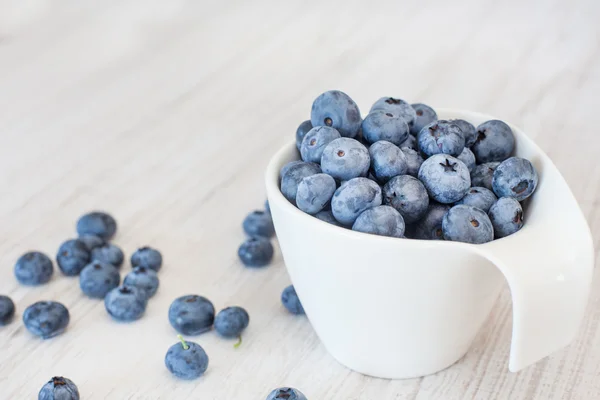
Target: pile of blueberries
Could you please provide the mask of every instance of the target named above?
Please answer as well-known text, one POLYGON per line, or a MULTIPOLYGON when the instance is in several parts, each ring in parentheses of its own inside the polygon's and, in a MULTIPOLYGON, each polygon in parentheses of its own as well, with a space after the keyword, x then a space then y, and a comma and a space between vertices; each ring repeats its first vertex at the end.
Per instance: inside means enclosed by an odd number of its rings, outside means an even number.
POLYGON ((524 224, 522 202, 532 195, 538 185, 538 175, 530 160, 512 156, 515 148, 515 138, 510 126, 499 120, 487 121, 476 127, 463 119, 438 120, 435 110, 424 104, 410 104, 400 99, 385 96, 374 103, 368 115, 363 120, 356 103, 344 92, 333 90, 321 94, 313 101, 310 120, 300 123, 296 133, 296 144, 302 159, 287 164, 280 170, 280 188, 283 195, 301 210, 331 224, 361 232, 391 237, 430 240, 446 240, 480 244, 510 235, 521 229, 524 224))

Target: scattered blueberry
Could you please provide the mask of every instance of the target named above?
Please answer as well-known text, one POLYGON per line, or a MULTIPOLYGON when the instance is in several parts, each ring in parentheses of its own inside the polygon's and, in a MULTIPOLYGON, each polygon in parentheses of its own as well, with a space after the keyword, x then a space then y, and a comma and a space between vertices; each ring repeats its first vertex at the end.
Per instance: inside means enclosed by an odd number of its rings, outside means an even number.
POLYGON ((478 165, 475 168, 471 173, 471 182, 472 186, 477 187, 484 187, 492 191, 492 183, 493 175, 500 162, 491 162, 478 165))
POLYGON ((85 234, 78 237, 78 239, 84 243, 89 251, 90 251, 95 248, 98 247, 102 246, 106 244, 106 241, 99 236, 94 235, 90 234, 85 234))
POLYGON ((323 210, 316 214, 315 213, 315 217, 325 222, 338 226, 343 227, 343 225, 338 222, 333 215, 333 214, 331 210, 323 210))
POLYGON ((150 247, 146 246, 140 248, 133 253, 130 260, 132 267, 142 267, 153 270, 157 272, 161 269, 163 260, 162 255, 159 251, 150 247))
POLYGON ((91 260, 98 261, 111 264, 117 268, 119 268, 122 266, 124 259, 124 255, 121 249, 112 243, 108 243, 103 246, 92 249, 91 254, 91 260))
POLYGON ((418 151, 418 145, 416 137, 412 135, 409 135, 407 139, 400 145, 398 146, 402 149, 404 148, 408 148, 416 151, 417 149, 418 151))
POLYGON ((486 188, 482 187, 471 187, 468 191, 466 195, 459 201, 455 204, 464 204, 479 208, 480 209, 487 213, 492 205, 498 200, 494 193, 490 190, 486 188))
POLYGON ((345 183, 337 189, 333 197, 331 205, 333 214, 337 221, 345 225, 352 225, 356 218, 365 210, 382 204, 381 190, 380 186, 373 181, 366 178, 354 178, 345 183))
POLYGON ((123 282, 125 286, 130 286, 135 287, 144 291, 147 298, 154 296, 158 289, 159 285, 159 280, 156 271, 152 269, 143 266, 133 267, 133 270, 126 275, 123 282))
POLYGON ((352 226, 352 230, 377 235, 401 238, 404 236, 405 228, 404 219, 398 211, 392 207, 384 205, 368 209, 361 213, 352 226))
POLYGON ((70 321, 70 316, 66 307, 60 303, 52 301, 41 301, 33 304, 28 307, 23 314, 23 321, 25 326, 31 333, 44 339, 48 339, 59 335, 63 333, 70 321))
POLYGON ((406 174, 410 175, 417 178, 420 167, 424 161, 424 160, 419 153, 415 150, 411 148, 406 147, 402 147, 401 149, 405 156, 406 161, 407 165, 407 170, 406 174))
POLYGON ((447 240, 478 244, 489 242, 494 239, 494 232, 492 224, 487 214, 479 208, 467 205, 456 205, 449 210, 445 215, 443 219, 442 226, 444 237, 447 240))
POLYGON ((42 387, 38 395, 38 400, 80 400, 80 395, 77 387, 74 382, 67 378, 61 377, 54 377, 42 387))
POLYGON ((515 139, 511 128, 505 123, 498 120, 491 120, 478 125, 476 133, 476 139, 471 148, 479 164, 490 162, 501 162, 507 159, 513 152, 515 145, 515 139))
POLYGON ((296 315, 304 314, 305 312, 303 307, 292 284, 284 289, 281 295, 281 299, 282 303, 289 312, 296 315))
POLYGON ((403 217, 405 223, 410 224, 417 221, 424 215, 427 210, 429 202, 429 198, 426 190, 423 184, 417 179, 409 175, 401 175, 393 178, 384 185, 383 190, 383 203, 391 206, 397 210, 403 217))
POLYGON ((117 229, 117 225, 115 219, 110 215, 104 212, 91 212, 82 216, 77 223, 77 232, 79 236, 90 234, 98 236, 106 240, 110 240, 114 235, 117 229))
POLYGON ((308 163, 300 161, 294 164, 284 166, 285 171, 282 169, 283 174, 281 180, 281 191, 288 201, 295 203, 298 186, 303 178, 320 173, 322 172, 320 166, 314 163, 308 163))
POLYGON ((334 90, 323 93, 314 100, 311 111, 311 122, 313 126, 326 126, 335 128, 343 137, 356 137, 361 123, 361 118, 359 109, 355 102, 346 94, 340 91, 334 90))
POLYGON ((409 127, 412 127, 417 116, 415 110, 404 100, 391 97, 382 97, 374 103, 371 108, 370 113, 376 111, 380 111, 391 112, 400 116, 405 120, 409 127))
POLYGON ((461 154, 464 147, 465 141, 461 131, 459 127, 445 120, 438 120, 424 127, 419 133, 417 137, 418 145, 421 152, 428 156, 439 154, 447 154, 455 157, 461 154))
POLYGON ((513 197, 520 201, 525 199, 532 195, 536 188, 538 183, 538 174, 531 162, 525 159, 516 157, 511 157, 501 163, 496 169, 493 175, 492 184, 493 190, 498 197, 513 197))
POLYGON ((303 161, 308 162, 320 163, 322 154, 325 147, 332 141, 341 137, 340 133, 336 129, 326 126, 313 127, 306 135, 300 147, 301 154, 303 161))
POLYGON ((238 250, 238 255, 243 264, 248 267, 262 267, 268 265, 273 258, 274 250, 272 245, 268 239, 257 237, 252 237, 241 244, 238 250))
POLYGON ((334 178, 340 180, 349 180, 356 177, 362 177, 366 176, 370 165, 370 160, 369 153, 366 147, 355 139, 347 138, 342 138, 331 141, 325 148, 322 155, 321 164, 322 171, 330 175, 334 178))
POLYGON ((471 147, 475 142, 477 138, 476 128, 470 123, 464 120, 460 119, 449 120, 450 122, 458 126, 460 129, 465 139, 465 147, 471 147))
POLYGON ((473 172, 476 167, 476 162, 475 157, 471 150, 467 147, 465 147, 461 153, 457 158, 463 162, 467 167, 470 173, 473 172))
POLYGON ((313 127, 310 120, 306 120, 299 125, 296 132, 296 146, 299 151, 301 147, 302 141, 304 137, 313 127))
POLYGON ((88 264, 91 258, 90 252, 84 242, 77 239, 71 239, 63 243, 59 249, 56 258, 58 266, 65 275, 70 276, 77 276, 83 268, 88 264))
POLYGON ((424 217, 416 223, 413 235, 414 239, 429 240, 443 240, 442 220, 444 216, 450 208, 450 206, 437 203, 430 203, 427 211, 424 217))
POLYGON ((180 337, 181 343, 177 343, 170 347, 165 357, 165 364, 168 370, 176 377, 187 380, 196 379, 203 375, 208 366, 209 359, 203 348, 195 342, 185 341, 180 337))
POLYGON ((498 201, 491 206, 488 214, 494 229, 495 238, 502 238, 510 235, 521 229, 524 223, 523 216, 523 210, 519 202, 514 197, 501 197, 498 201))
POLYGON ((249 316, 246 310, 240 307, 234 306, 232 307, 228 307, 220 311, 216 316, 214 322, 215 330, 222 336, 228 338, 233 338, 240 337, 242 331, 248 327, 249 323, 249 316))
POLYGON ((108 292, 104 299, 106 311, 116 320, 125 322, 138 320, 144 314, 147 304, 147 300, 146 293, 142 290, 132 286, 123 285, 108 292))
POLYGON ((186 335, 198 335, 210 330, 214 322, 215 316, 215 310, 213 305, 209 300, 202 296, 194 295, 187 295, 175 299, 170 306, 168 313, 169 322, 177 332, 186 335))
POLYGON ((437 154, 426 159, 420 168, 418 177, 425 187, 431 198, 439 203, 446 204, 454 203, 463 198, 468 191, 471 185, 470 175, 467 166, 461 161, 451 156, 443 154, 437 154))
POLYGON ((438 119, 436 112, 430 107, 424 104, 420 103, 416 103, 411 105, 415 111, 416 117, 410 133, 415 136, 419 133, 422 128, 430 124, 438 119))
POLYGON ((266 400, 307 400, 306 396, 296 389, 287 387, 279 388, 273 391, 267 396, 266 400))
POLYGON ((335 180, 331 176, 321 173, 306 177, 299 184, 296 197, 296 203, 298 208, 303 211, 310 214, 316 214, 325 208, 329 203, 337 187, 335 180))
POLYGON ((12 320, 14 316, 15 312, 15 307, 14 303, 10 297, 4 295, 0 295, 0 326, 4 326, 9 324, 12 320))
POLYGON ((93 298, 104 298, 107 293, 119 286, 120 280, 119 271, 111 264, 98 261, 93 261, 80 272, 80 287, 84 294, 93 298))
POLYGON ((390 142, 384 141, 378 141, 369 148, 369 152, 371 161, 371 171, 379 183, 384 184, 394 176, 406 174, 408 167, 406 157, 402 150, 390 142))
POLYGON ((53 272, 53 265, 51 259, 43 253, 35 251, 26 253, 17 260, 14 269, 15 276, 20 283, 26 285, 38 285, 46 283, 51 279, 53 272))
POLYGON ((275 232, 271 214, 265 211, 260 210, 256 210, 247 215, 243 222, 243 228, 247 235, 252 237, 257 236, 268 238, 273 236, 275 232))
POLYGON ((405 119, 401 116, 390 111, 373 111, 364 119, 361 125, 364 139, 370 144, 383 140, 398 145, 402 144, 408 137, 409 133, 409 128, 405 119))

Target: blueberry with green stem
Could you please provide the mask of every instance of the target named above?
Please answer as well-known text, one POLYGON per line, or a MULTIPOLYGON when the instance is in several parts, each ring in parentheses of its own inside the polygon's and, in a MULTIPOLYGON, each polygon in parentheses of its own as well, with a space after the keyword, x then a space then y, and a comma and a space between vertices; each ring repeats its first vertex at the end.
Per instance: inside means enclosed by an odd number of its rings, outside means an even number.
POLYGON ((14 270, 15 275, 19 283, 26 285, 40 285, 48 282, 52 276, 54 267, 50 258, 46 254, 35 251, 26 253, 18 259, 15 265, 14 270))
POLYGON ((157 272, 161 269, 163 261, 162 254, 157 250, 147 246, 145 246, 140 248, 133 253, 131 257, 131 263, 132 267, 143 267, 157 272))
POLYGON ((59 335, 63 333, 68 325, 70 320, 69 310, 63 304, 52 301, 39 301, 27 307, 23 314, 23 321, 25 326, 31 333, 44 339, 48 339, 59 335))
POLYGON ((249 316, 246 310, 237 306, 228 307, 220 311, 216 316, 214 322, 215 331, 225 338, 238 338, 238 341, 234 347, 239 347, 242 341, 241 334, 249 325, 249 316))
POLYGON ((178 335, 180 342, 175 344, 168 349, 165 358, 165 364, 168 370, 175 376, 181 379, 189 380, 198 378, 206 372, 208 365, 209 359, 203 348, 195 342, 185 341, 181 335, 178 335))
POLYGON ((14 303, 10 297, 4 295, 0 295, 0 326, 4 326, 9 324, 13 319, 15 312, 15 307, 14 303))
POLYGON ((213 326, 215 315, 215 310, 213 304, 205 297, 197 295, 186 295, 178 298, 173 301, 168 312, 168 318, 170 323, 176 331, 182 334, 189 335, 198 335, 207 331, 213 326))
POLYGON ((97 211, 91 212, 84 215, 77 221, 77 232, 79 236, 86 234, 90 234, 98 236, 106 240, 110 240, 114 235, 117 229, 117 224, 115 219, 110 215, 104 212, 97 211))
POLYGON ((74 382, 67 378, 61 377, 54 377, 42 387, 38 395, 38 400, 80 400, 80 395, 78 389, 74 382))

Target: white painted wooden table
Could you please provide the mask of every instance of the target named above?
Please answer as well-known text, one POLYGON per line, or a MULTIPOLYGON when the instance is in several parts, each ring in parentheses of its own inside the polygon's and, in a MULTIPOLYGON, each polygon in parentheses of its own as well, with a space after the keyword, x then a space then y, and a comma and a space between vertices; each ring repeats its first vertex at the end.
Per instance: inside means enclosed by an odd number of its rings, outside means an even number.
POLYGON ((522 2, 471 1, 393 2, 369 6, 364 1, 336 1, 312 5, 297 1, 262 3, 242 1, 40 0, 0 0, 0 293, 10 295, 18 305, 16 322, 0 330, 0 399, 35 399, 40 386, 53 375, 67 375, 77 383, 84 399, 263 399, 271 389, 285 384, 300 388, 311 399, 600 399, 600 278, 596 279, 586 319, 576 343, 516 375, 507 372, 511 324, 510 295, 505 290, 469 353, 458 364, 433 376, 403 382, 367 378, 341 367, 327 354, 305 318, 289 316, 279 304, 279 293, 289 282, 279 253, 270 268, 249 271, 240 266, 235 251, 244 237, 239 224, 249 210, 262 207, 264 197, 262 174, 271 153, 292 139, 297 124, 307 118, 313 97, 333 87, 350 93, 364 111, 380 96, 392 95, 437 106, 471 109, 492 114, 522 126, 554 160, 578 198, 598 242, 600 231, 599 97, 600 89, 600 3, 594 0, 522 2), (56 273, 50 284, 36 289, 19 286, 11 273, 15 260, 29 248, 54 254, 61 241, 74 235, 74 224, 80 213, 97 208, 109 210, 120 222, 116 242, 128 255, 140 245, 155 245, 166 257, 159 291, 142 321, 122 325, 109 320, 102 303, 82 296, 77 281, 56 273), (164 353, 177 339, 165 316, 173 298, 190 292, 208 296, 218 308, 237 304, 248 308, 252 320, 241 349, 209 332, 197 338, 212 360, 206 376, 192 383, 172 379, 163 364, 164 353), (61 300, 73 315, 67 333, 42 343, 23 328, 20 315, 29 304, 42 299, 61 300))

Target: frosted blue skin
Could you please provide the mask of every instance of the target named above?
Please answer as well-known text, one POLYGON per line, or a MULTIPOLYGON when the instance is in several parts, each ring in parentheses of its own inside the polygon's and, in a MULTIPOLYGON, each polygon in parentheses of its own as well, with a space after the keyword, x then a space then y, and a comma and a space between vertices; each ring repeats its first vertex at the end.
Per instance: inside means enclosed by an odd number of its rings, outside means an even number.
POLYGON ((331 141, 326 147, 323 152, 321 160, 321 167, 323 172, 329 174, 334 178, 340 180, 349 180, 353 178, 366 176, 370 165, 370 158, 368 150, 365 146, 356 140, 348 138, 342 138, 331 141))
POLYGON ((427 211, 424 217, 415 224, 415 229, 413 235, 414 239, 431 240, 443 240, 442 221, 444 216, 451 207, 450 206, 437 203, 430 203, 427 211))
POLYGON ((78 220, 76 229, 79 236, 89 234, 98 236, 105 240, 110 240, 115 235, 117 228, 116 220, 110 215, 104 212, 94 211, 96 212, 91 212, 84 215, 78 220))
POLYGON ((70 320, 69 312, 63 304, 51 301, 41 301, 33 304, 28 307, 23 314, 23 321, 25 326, 31 333, 44 339, 48 339, 59 335, 63 333, 68 325, 70 320))
POLYGON ((335 193, 331 202, 332 212, 337 221, 344 225, 351 226, 361 213, 367 209, 381 205, 382 201, 382 192, 380 186, 373 181, 367 178, 355 178, 350 180, 338 188, 335 193))
POLYGON ((81 271, 89 262, 91 258, 91 254, 85 243, 77 239, 72 239, 64 242, 59 248, 56 258, 58 266, 65 275, 70 276, 77 276, 81 271))
POLYGON ((38 395, 38 400, 80 400, 80 397, 78 389, 74 382, 67 378, 61 377, 54 377, 42 387, 38 395))
POLYGON ((214 322, 215 329, 222 337, 231 338, 239 337, 243 331, 249 326, 249 316, 246 310, 240 307, 234 306, 232 307, 228 307, 220 311, 216 316, 214 322))
POLYGON ((124 281, 124 285, 131 286, 135 287, 142 290, 145 294, 148 299, 155 295, 158 289, 159 285, 159 280, 156 272, 152 269, 140 266, 135 268, 125 276, 124 281))
POLYGON ((352 230, 360 232, 383 236, 394 237, 400 238, 404 237, 405 227, 404 219, 398 211, 392 207, 383 205, 371 208, 361 213, 352 226, 352 230))
POLYGON ((341 137, 340 133, 336 129, 325 126, 318 126, 310 130, 304 138, 300 148, 301 156, 303 161, 307 162, 320 163, 322 154, 325 147, 332 141, 341 137))
POLYGON ((383 190, 383 201, 385 205, 390 205, 398 211, 402 216, 406 224, 410 224, 417 221, 426 213, 429 203, 429 197, 423 184, 417 179, 409 175, 401 175, 393 178, 384 185, 383 190))
POLYGON ((120 275, 118 270, 112 264, 104 263, 97 261, 93 261, 82 270, 79 277, 80 281, 80 287, 83 293, 92 298, 104 298, 107 293, 119 286, 120 280, 120 275))
POLYGON ((287 163, 280 169, 279 176, 280 181, 287 171, 289 171, 293 166, 303 164, 301 163, 305 163, 301 160, 295 160, 287 163))
POLYGON ((456 205, 449 210, 445 215, 442 222, 442 227, 445 240, 455 241, 476 244, 486 243, 493 240, 494 236, 494 230, 491 222, 487 214, 480 209, 472 206, 464 205, 456 205))
POLYGON ((420 167, 424 161, 424 160, 417 150, 410 148, 406 147, 402 147, 401 149, 405 156, 406 161, 407 165, 407 170, 406 174, 410 175, 417 178, 420 167))
POLYGON ((373 111, 362 121, 362 129, 363 137, 367 142, 372 144, 379 141, 385 141, 390 142, 398 146, 402 144, 408 137, 409 133, 409 129, 408 125, 403 117, 391 111, 373 111))
POLYGON ((494 228, 494 233, 496 238, 502 238, 510 235, 516 232, 522 228, 524 224, 522 205, 513 197, 502 197, 495 203, 491 207, 488 213, 492 224, 494 228))
POLYGON ((27 252, 17 260, 14 269, 15 276, 20 283, 26 285, 40 285, 46 283, 51 279, 53 272, 53 267, 52 260, 44 253, 35 251, 31 252, 27 252))
POLYGON ((361 122, 361 118, 359 109, 356 103, 345 93, 337 90, 333 90, 322 93, 314 100, 311 110, 311 122, 313 127, 320 126, 327 126, 335 128, 343 137, 348 137, 353 138, 357 136, 361 122))
POLYGON ((189 380, 196 379, 203 375, 207 369, 209 363, 209 359, 203 348, 195 342, 187 341, 186 344, 189 348, 185 349, 182 343, 176 343, 169 348, 165 358, 165 365, 170 372, 175 376, 181 379, 189 380))
POLYGON ((438 120, 424 127, 419 133, 417 137, 418 145, 421 152, 428 156, 439 154, 447 154, 456 157, 461 154, 464 148, 465 140, 459 127, 445 120, 438 120))
POLYGON ((295 205, 298 186, 303 178, 322 172, 320 166, 314 163, 308 163, 300 161, 301 162, 293 162, 285 166, 282 170, 283 174, 282 174, 280 187, 282 193, 286 199, 295 205))
POLYGON ((403 175, 407 173, 408 167, 405 154, 396 146, 390 142, 384 141, 380 141, 373 144, 369 149, 371 164, 371 172, 375 177, 379 183, 385 184, 391 178, 398 175, 403 175))
POLYGON ((331 210, 323 210, 316 214, 315 215, 316 218, 320 219, 320 220, 337 226, 344 227, 344 225, 343 225, 336 220, 331 210))
POLYGON ((412 135, 409 135, 407 139, 401 144, 398 146, 402 149, 404 148, 408 148, 417 151, 418 149, 418 145, 416 137, 412 135))
POLYGON ((477 187, 484 187, 492 191, 492 181, 495 170, 499 165, 499 162, 492 162, 478 165, 475 168, 471 173, 471 182, 472 186, 477 187))
POLYGON ((267 238, 274 237, 275 231, 271 215, 270 213, 262 210, 256 210, 247 215, 242 224, 245 233, 251 237, 258 236, 267 238))
POLYGON ((496 169, 493 175, 492 184, 493 191, 499 197, 513 197, 520 201, 524 200, 531 196, 537 187, 538 181, 538 174, 531 162, 525 159, 516 157, 511 157, 500 164, 496 169))
POLYGON ((106 241, 100 237, 95 235, 89 234, 85 234, 78 237, 78 239, 84 243, 89 251, 90 251, 94 248, 102 246, 106 244, 106 241))
POLYGON ((215 312, 213 304, 205 297, 197 295, 185 295, 174 300, 170 306, 168 313, 168 318, 170 323, 176 331, 184 335, 198 335, 211 329, 214 322, 215 312))
POLYGON ((477 133, 475 127, 470 123, 464 120, 460 119, 456 119, 448 121, 459 127, 465 139, 465 147, 471 147, 475 142, 477 138, 477 133))
POLYGON ((457 158, 463 162, 467 167, 470 173, 471 173, 475 170, 476 166, 476 162, 475 157, 471 150, 467 147, 465 147, 461 153, 457 158))
POLYGON ((467 166, 461 161, 454 157, 443 154, 438 154, 428 158, 421 166, 418 177, 425 187, 430 197, 437 202, 444 204, 448 204, 456 202, 463 198, 468 191, 471 185, 470 175, 467 166))
POLYGON ((297 190, 296 203, 299 209, 309 214, 316 214, 321 211, 330 203, 331 199, 337 188, 335 180, 329 175, 321 173, 304 178, 300 183, 297 190))
POLYGON ((414 124, 414 122, 417 116, 415 110, 405 101, 401 99, 390 97, 382 97, 373 104, 369 113, 376 111, 381 111, 390 112, 403 118, 406 122, 410 129, 414 124))
POLYGON ((238 250, 238 256, 244 265, 252 268, 263 267, 269 264, 272 260, 274 252, 273 246, 268 239, 259 237, 252 237, 241 244, 238 250))
POLYGON ((117 268, 119 268, 122 266, 124 259, 124 255, 121 249, 112 243, 108 243, 103 246, 97 247, 92 249, 91 254, 91 261, 98 261, 111 264, 117 268))
POLYGON ((9 324, 13 320, 15 312, 15 306, 13 300, 7 296, 0 295, 0 326, 4 326, 9 324))
POLYGON ((510 127, 504 122, 497 120, 491 120, 483 123, 477 127, 477 136, 475 141, 471 148, 476 158, 478 164, 490 162, 501 162, 507 159, 513 153, 515 146, 515 140, 514 135, 510 127))
POLYGON ((105 304, 105 308, 109 314, 116 320, 123 322, 127 322, 137 320, 144 314, 147 304, 147 297, 145 292, 133 286, 122 285, 108 292, 104 299, 105 304))
POLYGON ((290 285, 284 289, 281 295, 281 301, 285 308, 291 313, 297 315, 305 314, 305 312, 293 285, 290 285))
POLYGON ((308 400, 301 392, 294 388, 284 387, 285 388, 280 388, 273 391, 267 396, 266 400, 308 400))
POLYGON ((411 128, 410 133, 414 136, 418 135, 418 134, 422 128, 437 120, 438 119, 437 114, 432 108, 424 104, 420 103, 416 103, 411 105, 415 111, 416 115, 413 126, 411 128))
POLYGON ((298 127, 296 131, 296 146, 299 151, 304 137, 313 127, 310 120, 306 120, 301 123, 298 127))
POLYGON ((482 210, 487 213, 492 205, 497 201, 497 197, 493 192, 486 188, 482 187, 471 187, 463 198, 455 204, 464 204, 476 207, 482 210))
POLYGON ((157 250, 147 246, 144 246, 135 251, 131 256, 130 260, 132 267, 144 267, 153 270, 157 272, 161 269, 163 261, 162 254, 157 250))

